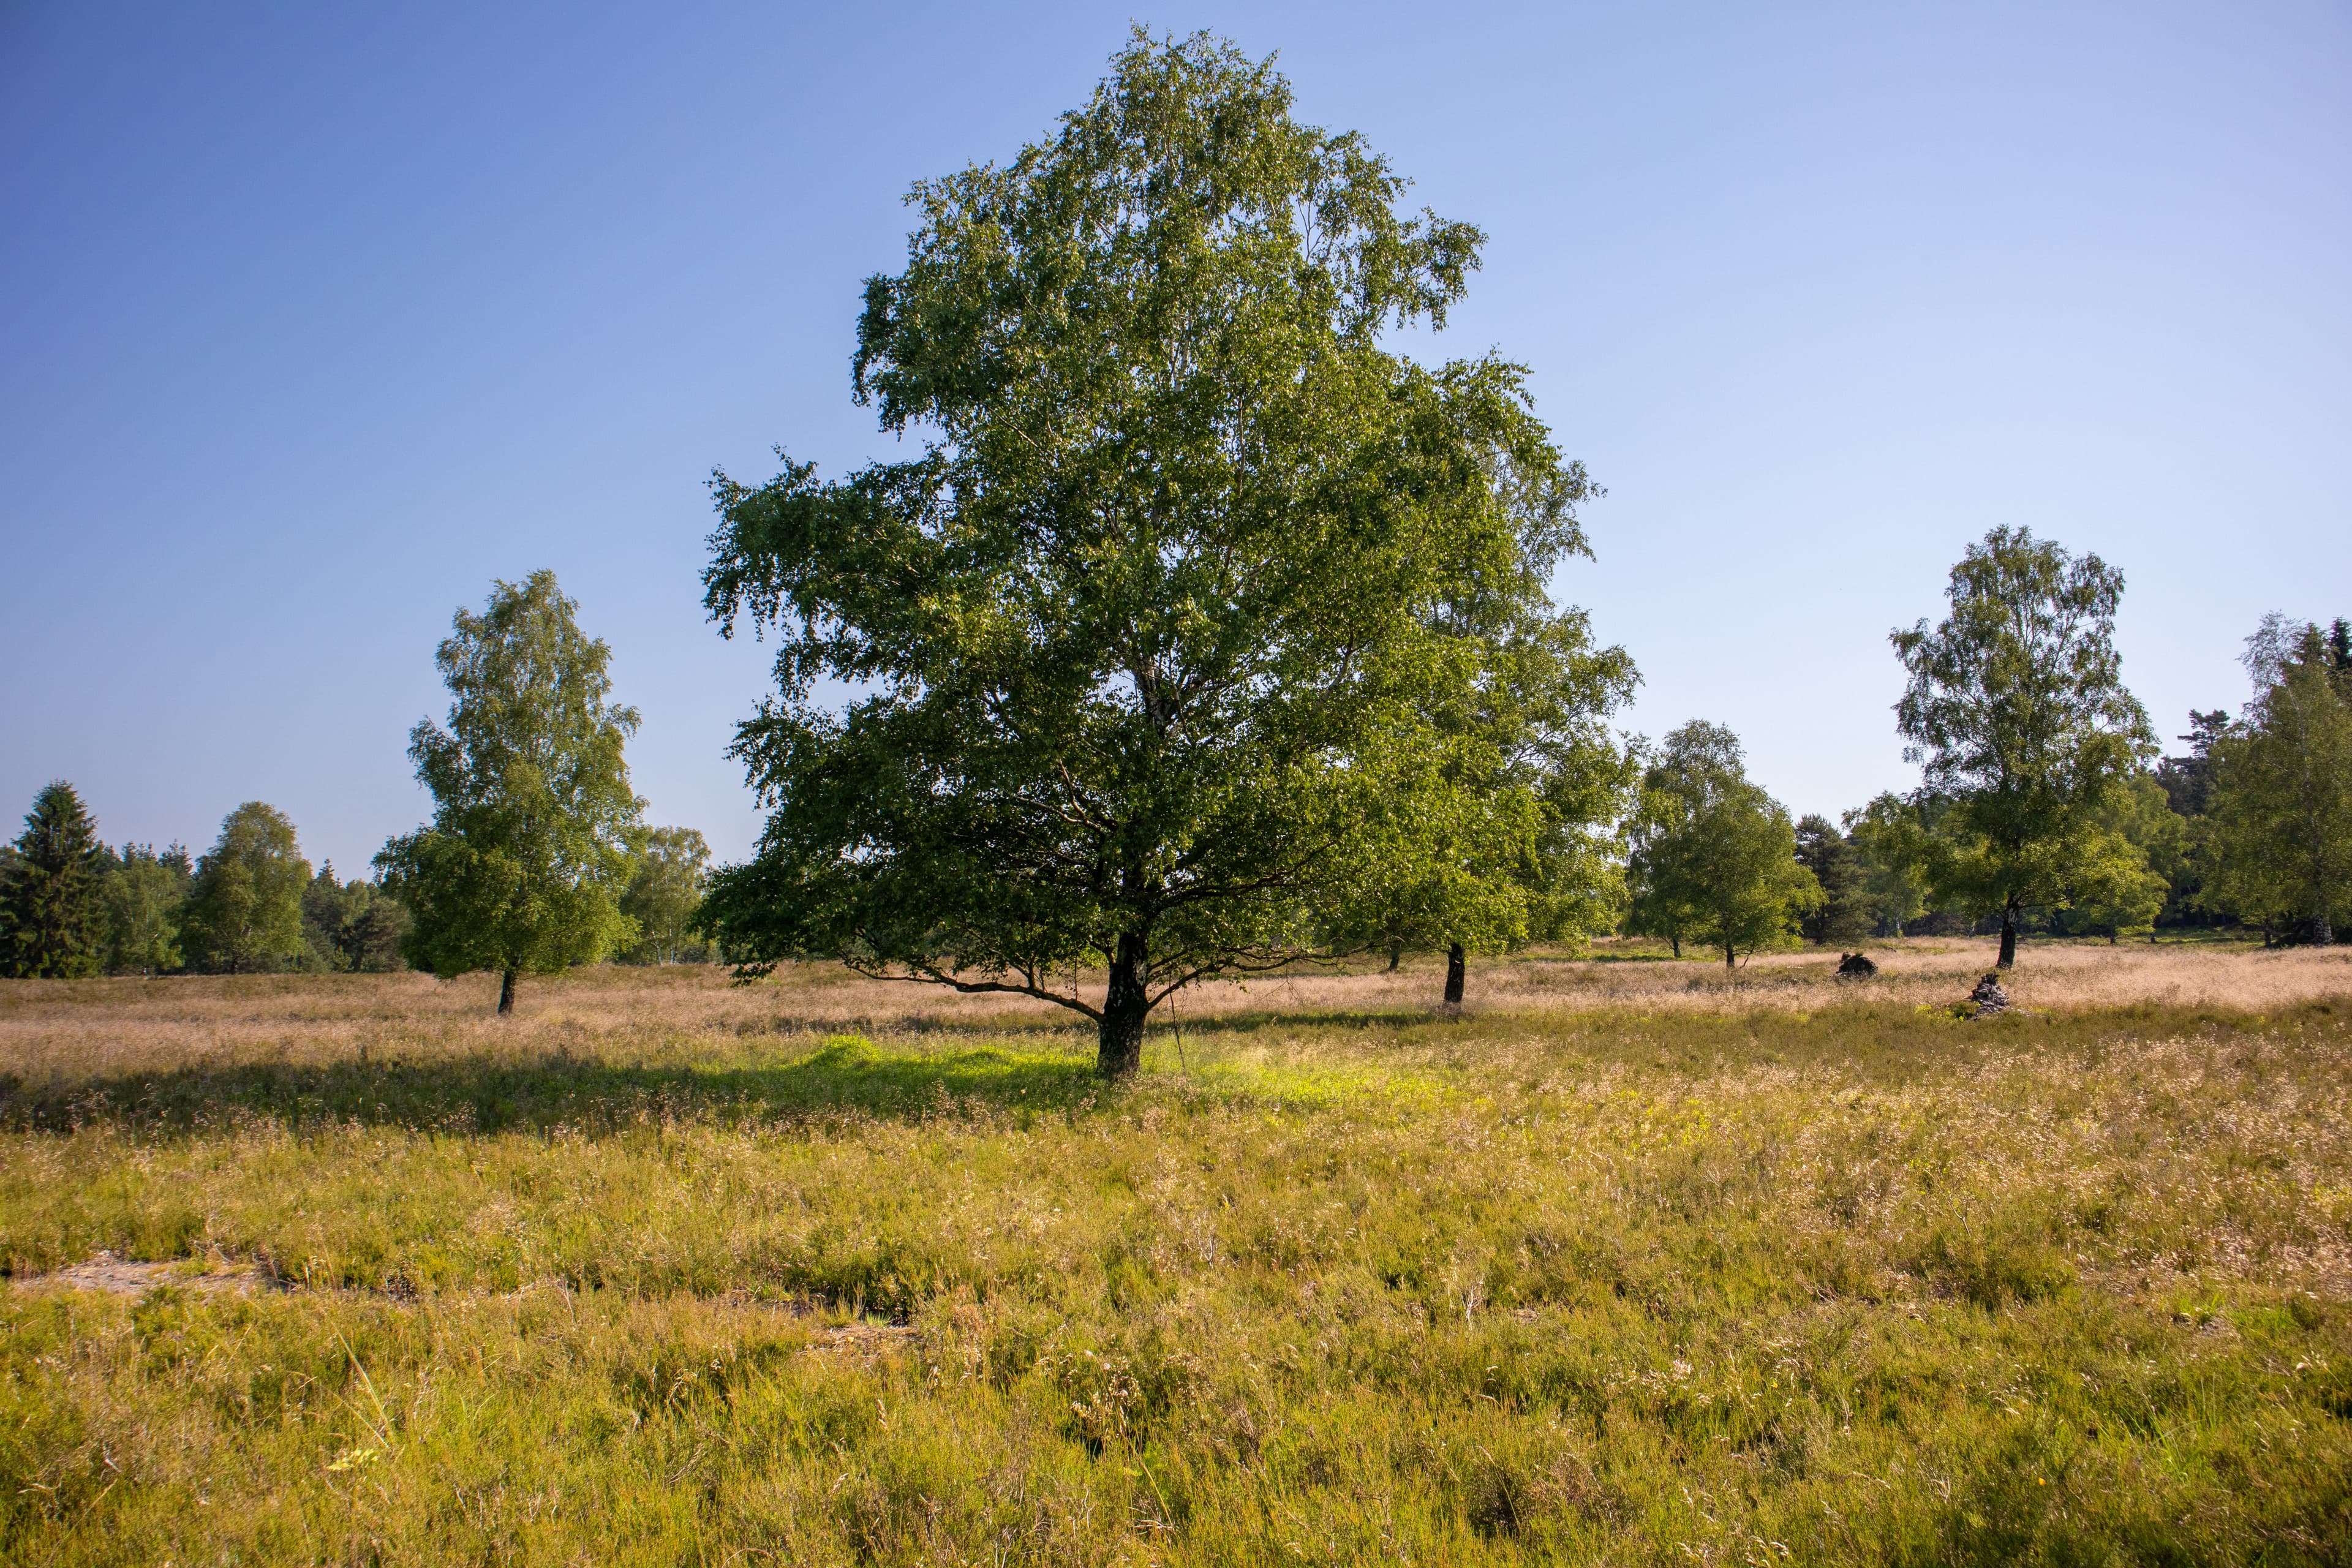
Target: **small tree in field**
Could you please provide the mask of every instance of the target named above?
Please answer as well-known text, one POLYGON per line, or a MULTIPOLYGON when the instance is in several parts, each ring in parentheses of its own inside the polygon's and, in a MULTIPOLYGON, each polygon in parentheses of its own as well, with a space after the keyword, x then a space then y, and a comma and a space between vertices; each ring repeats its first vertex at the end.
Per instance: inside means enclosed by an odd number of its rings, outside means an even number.
POLYGON ((0 972, 18 978, 78 978, 98 973, 102 961, 100 884, 107 857, 96 836, 94 822, 70 783, 57 780, 40 790, 12 851, 0 864, 0 972))
POLYGON ((1666 936, 1679 958, 1683 940, 1702 942, 1722 953, 1727 968, 1742 954, 1794 944, 1804 915, 1821 906, 1823 895, 1812 873, 1797 862, 1797 834, 1785 808, 1745 776, 1741 747, 1731 731, 1696 720, 1670 733, 1643 780, 1643 805, 1633 826, 1630 877, 1633 891, 1628 928, 1637 933, 1666 936))
POLYGON ((1387 948, 1392 970, 1402 948, 1443 947, 1448 957, 1444 1003, 1456 1007, 1464 1001, 1468 953, 1497 952, 1530 941, 1579 943, 1614 922, 1622 898, 1621 842, 1612 828, 1630 803, 1639 767, 1605 728, 1604 717, 1629 696, 1636 678, 1622 648, 1592 647, 1582 612, 1534 616, 1517 634, 1489 637, 1488 675, 1465 694, 1471 700, 1436 717, 1447 730, 1475 731, 1484 742, 1472 753, 1490 771, 1479 777, 1447 772, 1461 757, 1437 761, 1423 787, 1397 791, 1394 803, 1421 816, 1417 823, 1382 821, 1360 870, 1364 894, 1334 933, 1338 945, 1387 948))
POLYGON ((262 802, 247 802, 227 815, 215 847, 197 860, 182 918, 182 939, 189 963, 198 968, 235 974, 278 969, 297 963, 308 952, 302 927, 301 896, 311 881, 311 868, 300 853, 294 826, 283 813, 262 802))
POLYGON ((2079 559, 2023 530, 1998 528, 1953 568, 1947 592, 1951 613, 1932 631, 1925 620, 1891 638, 1911 679, 1896 710, 1906 760, 1925 763, 1925 789, 1949 800, 1930 875, 1936 898, 2001 918, 2000 967, 2014 963, 2018 915, 2026 906, 2064 907, 2086 879, 2106 880, 2117 850, 2099 817, 2109 798, 2155 748, 2146 714, 2123 685, 2112 631, 2124 578, 2095 555, 2079 559))
MULTIPOLYGON (((757 490, 719 479, 709 609, 779 633, 778 695, 740 730, 735 749, 773 809, 754 859, 714 877, 703 921, 751 972, 790 956, 827 955, 878 976, 1045 998, 1095 1020, 1101 1072, 1136 1071, 1150 1009, 1193 980, 1298 963, 1385 904, 1404 909, 1434 941, 1500 941, 1525 923, 1513 863, 1545 853, 1547 782, 1521 753, 1530 729, 1480 716, 1525 638, 1584 654, 1582 623, 1552 611, 1545 585, 1558 559, 1581 547, 1573 509, 1588 487, 1532 414, 1521 369, 1491 357, 1428 368, 1382 345, 1392 324, 1443 321, 1477 261, 1478 230, 1399 210, 1403 182, 1357 137, 1298 123, 1279 75, 1207 37, 1159 45, 1139 35, 1089 103, 1014 159, 919 184, 906 269, 868 281, 854 378, 889 431, 924 434, 922 455, 824 484, 801 462, 757 490), (819 697, 824 678, 856 689, 845 715, 819 697), (1076 973, 1098 965, 1108 976, 1092 1001, 1076 973)), ((1564 689, 1577 723, 1613 688, 1599 664, 1564 689)))
POLYGON ((410 753, 436 805, 432 824, 389 842, 376 858, 387 888, 409 908, 415 923, 403 947, 411 963, 444 977, 485 969, 501 973, 499 1013, 510 1013, 520 973, 551 973, 599 958, 634 935, 634 924, 618 909, 633 865, 632 844, 642 803, 631 791, 622 748, 639 722, 635 710, 612 704, 608 646, 583 635, 551 571, 540 571, 520 584, 499 582, 481 615, 461 609, 436 656, 453 697, 446 731, 427 719, 413 731, 410 753))

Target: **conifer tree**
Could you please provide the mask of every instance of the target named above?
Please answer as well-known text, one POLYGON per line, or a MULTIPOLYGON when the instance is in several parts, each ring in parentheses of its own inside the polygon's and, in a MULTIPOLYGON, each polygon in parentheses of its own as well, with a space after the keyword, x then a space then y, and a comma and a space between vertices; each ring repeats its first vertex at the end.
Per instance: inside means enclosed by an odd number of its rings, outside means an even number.
POLYGON ((99 973, 102 963, 101 878, 107 858, 97 837, 95 825, 73 786, 63 780, 53 782, 40 791, 0 875, 0 969, 17 978, 79 978, 99 973))

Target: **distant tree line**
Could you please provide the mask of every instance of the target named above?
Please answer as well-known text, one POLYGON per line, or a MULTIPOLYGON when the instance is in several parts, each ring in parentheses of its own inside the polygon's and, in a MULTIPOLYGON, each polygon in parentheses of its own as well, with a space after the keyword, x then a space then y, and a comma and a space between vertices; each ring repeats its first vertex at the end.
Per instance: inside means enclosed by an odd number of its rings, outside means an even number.
POLYGON ((0 849, 0 972, 17 978, 80 978, 101 974, 380 972, 403 968, 400 948, 409 922, 402 907, 367 881, 340 881, 331 863, 313 872, 285 815, 263 802, 248 802, 227 815, 214 847, 194 858, 178 843, 160 851, 138 842, 109 847, 73 785, 59 780, 39 791, 16 841, 0 849))
POLYGON ((2352 624, 2339 617, 2327 630, 2271 616, 2249 640, 2245 659, 2256 697, 2242 715, 2191 710, 2184 754, 2156 757, 2147 721, 2123 684, 2111 637, 2122 574, 2021 531, 1996 530, 1953 571, 1950 617, 1894 636, 1913 679, 1896 715, 1911 759, 1927 763, 1922 786, 1906 795, 1883 794, 1834 822, 1814 814, 1797 820, 1743 777, 1738 739, 1711 723, 1685 725, 1647 757, 1640 801, 1629 823, 1629 899, 1622 930, 1698 944, 1727 956, 1794 943, 1837 944, 1903 935, 2001 934, 2004 967, 2021 935, 2154 939, 2159 928, 2237 928, 2258 931, 2265 943, 2334 942, 2336 915, 2352 890, 2352 624))
MULTIPOLYGON (((106 844, 74 785, 58 780, 39 791, 16 840, 0 846, 0 977, 74 979, 102 975, 384 973, 408 968, 415 922, 402 900, 381 881, 340 879, 331 861, 313 872, 285 815, 263 802, 248 802, 229 814, 212 849, 196 858, 177 842, 161 851, 141 843, 106 844)), ((709 963, 716 950, 688 930, 710 858, 701 835, 690 828, 643 829, 619 901, 629 941, 608 954, 622 963, 709 963)))

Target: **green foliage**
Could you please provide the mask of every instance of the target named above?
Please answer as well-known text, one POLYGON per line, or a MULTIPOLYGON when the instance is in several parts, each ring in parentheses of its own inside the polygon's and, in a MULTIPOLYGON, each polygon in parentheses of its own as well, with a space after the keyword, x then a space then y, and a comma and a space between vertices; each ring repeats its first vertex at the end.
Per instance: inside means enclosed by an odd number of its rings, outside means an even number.
POLYGON ((1488 674, 1432 714, 1444 733, 1475 737, 1476 746, 1430 753, 1417 787, 1399 787, 1357 841, 1356 903, 1343 903, 1329 932, 1334 947, 1399 949, 1444 946, 1490 953, 1536 940, 1579 948, 1591 935, 1614 925, 1622 903, 1622 837, 1615 830, 1637 785, 1639 763, 1606 730, 1604 717, 1629 696, 1636 676, 1622 648, 1593 648, 1582 612, 1528 615, 1524 625, 1488 637, 1488 674))
POLYGON ((320 967, 340 972, 382 973, 404 968, 400 946, 411 925, 404 906, 378 888, 361 879, 340 884, 331 862, 323 865, 303 895, 303 921, 306 939, 320 967))
POLYGON ((2248 663, 2257 695, 2240 725, 2211 745, 2214 774, 2204 852, 2206 904, 2270 931, 2300 930, 2323 945, 2333 942, 2335 919, 2352 895, 2352 702, 2347 702, 2352 674, 2339 669, 2316 626, 2295 627, 2273 616, 2249 642, 2248 663))
POLYGON ((1846 813, 1842 819, 1859 859, 1864 891, 1890 935, 1903 936, 1905 926, 1926 911, 1929 869, 1934 851, 1930 829, 1919 803, 1907 801, 1889 792, 1881 794, 1864 806, 1846 813))
POLYGON ((1801 930, 1804 940, 1812 943, 1848 942, 1874 933, 1882 917, 1880 905, 1870 886, 1869 870, 1862 852, 1826 817, 1810 814, 1798 821, 1795 829, 1795 860, 1813 875, 1822 895, 1822 901, 1801 918, 1801 930))
POLYGON ((106 858, 92 820, 72 784, 61 780, 47 784, 37 795, 11 854, 0 865, 0 973, 16 978, 77 978, 98 973, 102 963, 100 881, 106 858))
POLYGON ((2191 709, 2189 731, 2175 738, 2189 743, 2187 756, 2166 756, 2158 762, 2154 776, 2166 793, 2172 809, 2185 819, 2203 816, 2209 808, 2216 763, 2212 753, 2214 746, 2232 731, 2227 710, 2202 712, 2191 709))
POLYGON ((1721 951, 1728 967, 1739 954, 1793 944, 1805 914, 1821 907, 1824 896, 1812 873, 1796 861, 1797 837, 1785 808, 1746 777, 1739 742, 1727 729, 1696 720, 1671 732, 1643 775, 1642 805, 1632 834, 1630 931, 1669 938, 1678 956, 1685 939, 1721 951))
POLYGON ((1370 924, 1496 946, 1540 927, 1571 928, 1607 898, 1606 853, 1590 835, 1615 763, 1595 722, 1631 680, 1622 653, 1591 649, 1582 617, 1553 611, 1544 587, 1556 562, 1585 548, 1575 513, 1591 487, 1531 413, 1522 369, 1492 357, 1428 368, 1381 346, 1391 324, 1441 323, 1477 261, 1478 230, 1398 210, 1404 183, 1358 138, 1297 123, 1283 78, 1206 36, 1157 45, 1139 32, 1088 104, 1013 159, 920 184, 905 270, 869 280, 855 363, 855 390, 890 432, 924 434, 922 454, 825 483, 798 461, 759 489, 718 478, 708 608, 779 635, 778 694, 740 729, 734 750, 774 809, 754 860, 715 876, 703 921, 751 969, 803 953, 957 987, 1042 996, 1097 1021, 1103 1070, 1133 1071, 1150 1009, 1195 978, 1288 965, 1370 924), (1099 1006, 1061 977, 1087 963, 1109 968, 1099 1006), (830 677, 858 692, 840 714, 816 685, 830 677))
POLYGON ((1929 866, 1934 898, 2003 920, 2002 965, 2012 962, 2018 913, 2026 905, 2063 909, 2080 887, 2113 890, 2112 868, 2126 855, 2098 821, 2113 792, 2154 748, 2145 713, 2123 685, 2112 631, 2124 578, 2095 555, 2075 559, 2055 543, 2005 527, 1993 530, 1953 568, 1947 592, 1951 612, 1932 632, 1925 620, 1891 638, 1911 679, 1896 710, 1907 760, 1925 763, 1924 790, 1949 800, 1929 866))
POLYGON ((636 922, 641 939, 625 955, 630 963, 666 963, 703 958, 708 949, 694 937, 693 922, 702 897, 710 853, 702 834, 688 827, 658 827, 645 834, 633 875, 619 904, 623 913, 636 922))
POLYGON ((300 854, 294 826, 284 815, 264 802, 247 802, 227 815, 215 847, 197 861, 181 916, 181 941, 192 967, 227 973, 257 973, 299 966, 310 953, 302 925, 302 896, 311 880, 311 868, 300 854))
POLYGON ((176 844, 160 856, 151 846, 126 843, 102 880, 105 972, 113 974, 160 974, 179 968, 184 961, 179 937, 183 906, 193 874, 186 850, 176 844))
POLYGON ((2151 932, 2171 893, 2174 877, 2186 862, 2188 826, 2172 808, 2167 790, 2152 773, 2138 773, 2112 788, 2098 812, 2092 847, 2075 878, 2070 905, 2053 923, 2057 931, 2105 934, 2112 941, 2122 935, 2151 932))
POLYGON ((484 968, 503 973, 500 1012, 511 1009, 513 977, 593 961, 633 940, 635 927, 618 907, 630 874, 641 802, 632 792, 622 752, 639 722, 635 710, 610 702, 609 647, 583 635, 552 573, 541 570, 520 584, 498 582, 481 615, 460 609, 436 657, 453 698, 446 731, 426 720, 413 730, 410 753, 436 805, 432 824, 388 843, 376 860, 387 889, 404 903, 415 922, 403 948, 410 962, 445 977, 484 968))

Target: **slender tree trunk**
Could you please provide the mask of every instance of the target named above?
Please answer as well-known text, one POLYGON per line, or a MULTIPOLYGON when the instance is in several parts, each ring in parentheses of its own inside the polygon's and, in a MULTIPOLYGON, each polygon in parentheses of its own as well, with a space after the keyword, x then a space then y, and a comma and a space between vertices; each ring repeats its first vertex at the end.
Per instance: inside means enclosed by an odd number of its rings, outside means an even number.
POLYGON ((1457 942, 1449 945, 1446 979, 1444 992, 1444 1005, 1450 1007, 1460 1007, 1464 997, 1466 969, 1466 957, 1464 946, 1457 942))
POLYGON ((1724 948, 1724 955, 1727 970, 1736 969, 1736 950, 1731 944, 1727 942, 1724 948))
POLYGON ((1674 958, 1678 962, 1682 956, 1682 952, 1679 937, 1678 933, 1670 936, 1674 958))
POLYGON ((517 969, 509 966, 503 971, 500 993, 497 1011, 499 1016, 509 1015, 513 1009, 517 975, 517 969))
POLYGON ((1117 953, 1110 966, 1105 1003, 1099 1023, 1097 1072, 1106 1079, 1119 1079, 1134 1074, 1140 1068, 1146 1016, 1149 1009, 1147 944, 1141 935, 1130 932, 1119 936, 1117 953))
POLYGON ((2001 918, 2000 952, 1996 967, 2005 970, 2013 967, 2016 949, 2016 902, 2013 899, 2004 906, 2001 918))
POLYGON ((1401 942, 1391 941, 1389 945, 1389 961, 1387 968, 1389 973, 1395 973, 1400 969, 1402 946, 1401 942))

